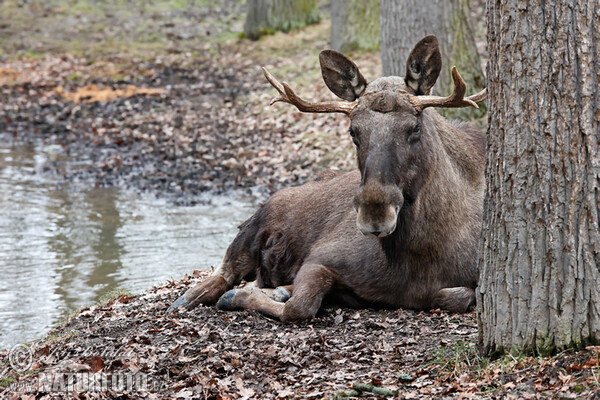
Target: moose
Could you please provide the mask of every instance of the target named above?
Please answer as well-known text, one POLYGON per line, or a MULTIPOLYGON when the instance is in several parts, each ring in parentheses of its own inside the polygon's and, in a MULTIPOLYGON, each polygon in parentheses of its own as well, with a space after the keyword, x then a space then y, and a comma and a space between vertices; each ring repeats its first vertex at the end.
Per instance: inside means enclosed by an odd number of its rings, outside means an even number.
POLYGON ((239 232, 227 250, 222 263, 211 275, 181 296, 171 307, 217 304, 220 310, 252 309, 283 321, 300 321, 314 317, 325 299, 352 307, 406 308, 420 310, 440 308, 453 312, 466 312, 475 302, 475 289, 478 282, 477 251, 482 221, 486 137, 471 124, 448 121, 435 111, 435 107, 474 107, 487 96, 485 91, 465 98, 466 86, 456 69, 452 69, 455 91, 448 97, 431 96, 430 92, 439 75, 442 66, 437 37, 427 36, 418 42, 409 55, 405 77, 382 77, 368 83, 352 60, 334 50, 323 50, 319 56, 323 79, 327 87, 344 101, 309 102, 302 99, 285 83, 280 83, 263 67, 264 76, 280 94, 271 103, 279 101, 293 105, 303 112, 347 114, 351 122, 349 131, 357 151, 358 170, 346 173, 327 171, 309 183, 277 191, 246 221, 240 225, 239 232), (234 288, 242 282, 254 280, 255 288, 234 288))

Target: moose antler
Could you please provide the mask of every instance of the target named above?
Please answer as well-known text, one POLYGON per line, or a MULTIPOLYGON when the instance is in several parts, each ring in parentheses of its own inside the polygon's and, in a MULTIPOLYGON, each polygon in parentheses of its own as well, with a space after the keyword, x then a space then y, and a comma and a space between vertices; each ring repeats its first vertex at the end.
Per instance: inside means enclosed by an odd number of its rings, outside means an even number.
POLYGON ((455 66, 452 69, 452 76, 454 83, 454 91, 449 97, 429 96, 410 96, 410 100, 419 113, 426 107, 440 107, 455 108, 473 106, 471 107, 479 108, 477 103, 486 99, 487 95, 487 88, 474 95, 465 98, 466 89, 466 85, 463 79, 458 72, 455 66))
POLYGON ((294 105, 300 112, 329 113, 334 113, 338 112, 350 115, 357 102, 351 102, 331 101, 315 103, 305 101, 295 94, 295 93, 286 82, 281 83, 276 79, 263 67, 261 67, 265 77, 274 88, 279 92, 280 96, 273 99, 270 103, 271 105, 279 101, 294 105))

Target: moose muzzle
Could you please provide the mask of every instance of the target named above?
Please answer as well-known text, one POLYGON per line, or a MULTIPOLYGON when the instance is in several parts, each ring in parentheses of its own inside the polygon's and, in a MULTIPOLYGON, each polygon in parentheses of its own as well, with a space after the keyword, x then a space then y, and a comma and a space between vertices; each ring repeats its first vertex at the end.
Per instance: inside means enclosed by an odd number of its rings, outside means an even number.
POLYGON ((354 199, 354 203, 357 214, 357 228, 365 235, 372 234, 381 238, 389 235, 395 231, 399 212, 403 204, 404 199, 400 190, 395 186, 389 185, 383 186, 376 184, 368 184, 368 183, 358 189, 354 199))

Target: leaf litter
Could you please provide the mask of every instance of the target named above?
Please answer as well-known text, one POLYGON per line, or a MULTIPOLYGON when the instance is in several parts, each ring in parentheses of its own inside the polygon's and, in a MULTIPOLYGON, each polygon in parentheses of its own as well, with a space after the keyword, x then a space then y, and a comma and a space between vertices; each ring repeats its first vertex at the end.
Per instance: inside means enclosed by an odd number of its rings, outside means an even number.
MULTIPOLYGON (((8 373, 15 380, 0 393, 3 398, 25 399, 32 393, 39 399, 52 399, 69 385, 67 380, 89 375, 109 382, 118 374, 145 374, 144 385, 121 392, 108 384, 107 390, 75 391, 73 398, 173 398, 228 399, 349 398, 524 398, 592 398, 597 395, 600 373, 599 346, 590 346, 588 350, 544 358, 523 357, 493 361, 485 360, 476 352, 477 325, 473 314, 455 315, 442 312, 418 312, 407 310, 356 310, 332 307, 322 310, 313 320, 295 324, 278 322, 252 311, 222 312, 213 307, 201 306, 191 311, 180 309, 170 313, 166 310, 188 287, 207 276, 208 271, 196 271, 178 282, 169 282, 136 296, 123 295, 110 302, 85 308, 47 336, 60 339, 45 339, 29 344, 33 354, 32 367, 24 374, 8 373), (39 382, 41 377, 52 376, 53 392, 39 382), (21 393, 15 388, 27 388, 21 393)), ((7 364, 8 353, 0 353, 0 363, 7 364)))

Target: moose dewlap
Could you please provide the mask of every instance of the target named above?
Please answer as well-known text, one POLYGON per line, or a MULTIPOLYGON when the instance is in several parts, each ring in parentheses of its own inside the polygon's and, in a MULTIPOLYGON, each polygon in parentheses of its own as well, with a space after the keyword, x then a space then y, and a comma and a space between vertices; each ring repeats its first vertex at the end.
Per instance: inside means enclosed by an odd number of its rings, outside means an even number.
POLYGON ((209 277, 186 292, 172 307, 217 303, 220 309, 252 309, 285 321, 310 319, 315 315, 326 296, 348 306, 403 307, 417 309, 443 308, 455 312, 465 312, 474 304, 477 281, 477 247, 481 226, 484 183, 485 139, 484 134, 467 123, 452 123, 440 116, 433 107, 474 107, 485 98, 485 91, 465 99, 465 84, 455 68, 452 72, 456 89, 449 97, 429 96, 441 69, 441 58, 436 36, 427 36, 418 43, 409 55, 405 77, 381 77, 368 84, 354 62, 338 52, 326 50, 319 55, 323 78, 330 91, 345 101, 313 103, 302 100, 287 84, 279 82, 263 68, 266 78, 280 93, 274 100, 292 104, 301 111, 322 113, 341 112, 351 118, 350 134, 356 147, 358 170, 347 173, 325 172, 314 181, 277 192, 249 219, 241 225, 239 233, 227 250, 221 266, 209 277), (255 289, 232 289, 243 281, 257 280, 255 289))

